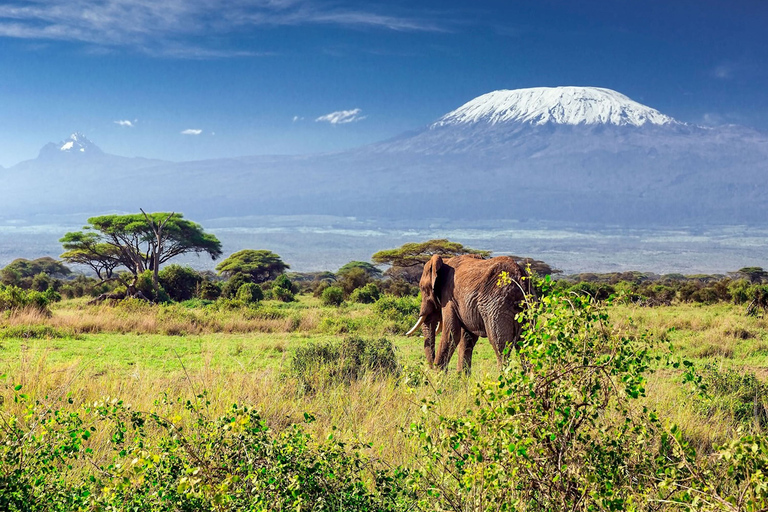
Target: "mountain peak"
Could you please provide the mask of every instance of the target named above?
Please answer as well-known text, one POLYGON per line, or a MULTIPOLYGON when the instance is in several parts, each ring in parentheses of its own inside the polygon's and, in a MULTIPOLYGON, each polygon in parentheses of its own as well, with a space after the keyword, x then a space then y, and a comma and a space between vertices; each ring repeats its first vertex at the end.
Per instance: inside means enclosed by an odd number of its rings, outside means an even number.
POLYGON ((89 152, 100 152, 98 147, 80 132, 74 132, 69 138, 61 143, 59 150, 63 152, 78 152, 82 153, 89 152))
POLYGON ((48 143, 41 149, 39 157, 49 158, 61 154, 99 155, 103 153, 101 149, 80 132, 73 132, 69 138, 57 143, 48 143))
POLYGON ((571 125, 590 125, 603 124, 641 126, 647 124, 658 125, 679 124, 676 120, 650 107, 641 104, 616 91, 607 88, 564 86, 560 87, 541 87, 511 90, 498 90, 479 96, 439 119, 430 128, 443 126, 473 124, 483 122, 490 124, 507 123, 521 123, 535 125, 541 125, 549 123, 571 125))

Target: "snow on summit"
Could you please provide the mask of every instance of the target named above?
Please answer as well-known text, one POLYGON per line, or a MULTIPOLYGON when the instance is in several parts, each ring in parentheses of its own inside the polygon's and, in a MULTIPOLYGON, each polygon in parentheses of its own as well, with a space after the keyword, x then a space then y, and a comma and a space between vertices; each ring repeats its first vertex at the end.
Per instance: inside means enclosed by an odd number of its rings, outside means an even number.
POLYGON ((59 149, 63 152, 79 152, 83 153, 87 150, 94 150, 94 148, 98 151, 94 144, 81 133, 79 132, 75 132, 65 141, 61 145, 59 149))
POLYGON ((568 87, 543 87, 509 90, 498 90, 479 96, 439 119, 432 127, 436 127, 484 122, 491 124, 515 122, 539 125, 550 123, 572 125, 608 124, 641 126, 647 123, 656 125, 677 124, 675 120, 654 109, 634 101, 620 93, 606 88, 566 86, 568 87))

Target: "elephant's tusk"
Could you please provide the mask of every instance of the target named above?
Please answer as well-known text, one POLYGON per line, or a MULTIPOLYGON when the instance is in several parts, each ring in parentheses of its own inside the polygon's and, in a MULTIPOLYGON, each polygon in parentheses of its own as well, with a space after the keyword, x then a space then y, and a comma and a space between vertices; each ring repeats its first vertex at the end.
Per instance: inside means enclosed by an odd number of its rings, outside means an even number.
POLYGON ((438 321, 435 332, 436 335, 442 332, 442 326, 441 322, 438 321))
POLYGON ((406 336, 410 336, 412 334, 420 327, 421 327, 424 321, 424 317, 420 316, 417 322, 406 334, 406 336))

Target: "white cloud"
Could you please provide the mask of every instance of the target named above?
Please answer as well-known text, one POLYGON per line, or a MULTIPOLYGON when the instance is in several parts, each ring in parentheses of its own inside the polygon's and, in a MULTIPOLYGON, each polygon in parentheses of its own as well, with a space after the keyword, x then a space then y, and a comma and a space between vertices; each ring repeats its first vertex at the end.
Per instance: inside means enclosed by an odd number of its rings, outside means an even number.
POLYGON ((331 124, 344 124, 359 121, 365 119, 367 116, 360 116, 361 111, 360 107, 352 110, 348 110, 336 111, 319 117, 314 120, 317 122, 327 122, 331 124))
POLYGON ((36 40, 76 41, 107 48, 128 47, 148 54, 184 58, 210 58, 264 55, 228 47, 224 36, 251 31, 254 27, 273 26, 330 25, 357 28, 367 27, 397 31, 443 31, 443 28, 426 16, 420 18, 392 15, 360 9, 343 8, 314 0, 229 0, 224 8, 221 3, 213 0, 11 0, 0 4, 0 37, 36 40))
POLYGON ((135 125, 136 120, 132 121, 128 120, 115 120, 114 123, 124 127, 134 127, 135 125))
POLYGON ((182 131, 179 133, 186 135, 199 135, 201 134, 203 130, 201 129, 186 129, 182 131))
POLYGON ((304 120, 305 118, 301 116, 295 115, 292 120, 294 123, 298 121, 304 120))

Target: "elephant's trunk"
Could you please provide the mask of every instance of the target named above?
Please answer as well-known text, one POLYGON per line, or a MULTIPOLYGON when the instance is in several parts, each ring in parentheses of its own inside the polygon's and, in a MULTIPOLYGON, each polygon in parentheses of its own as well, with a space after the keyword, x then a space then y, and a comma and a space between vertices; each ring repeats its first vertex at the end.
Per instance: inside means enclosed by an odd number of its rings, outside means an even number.
POLYGON ((411 335, 423 325, 424 321, 424 315, 420 316, 417 322, 406 334, 406 336, 410 336, 411 335))

